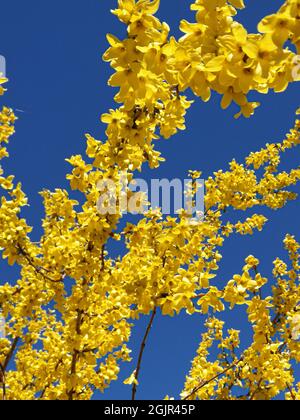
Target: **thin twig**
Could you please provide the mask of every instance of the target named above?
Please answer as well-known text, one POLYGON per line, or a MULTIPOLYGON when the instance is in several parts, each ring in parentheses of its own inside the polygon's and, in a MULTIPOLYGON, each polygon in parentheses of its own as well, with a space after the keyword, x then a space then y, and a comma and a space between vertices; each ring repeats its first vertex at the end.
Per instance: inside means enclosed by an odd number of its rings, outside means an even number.
POLYGON ((249 397, 250 402, 251 401, 255 399, 254 398, 260 389, 261 385, 263 381, 263 379, 260 379, 258 383, 256 388, 249 397))
POLYGON ((2 400, 5 401, 6 399, 6 383, 5 372, 0 362, 0 383, 2 386, 2 400))
POLYGON ((2 367, 4 372, 5 372, 9 364, 17 346, 19 341, 19 337, 16 337, 13 342, 10 350, 6 358, 2 367))
MULTIPOLYGON (((49 388, 51 385, 51 383, 47 383, 47 384, 43 389, 39 398, 39 400, 42 400, 44 397, 46 392, 49 388)), ((57 363, 55 367, 54 372, 55 373, 60 365, 61 364, 63 364, 63 360, 61 358, 57 363)))
POLYGON ((20 245, 18 248, 18 250, 23 257, 25 258, 28 263, 37 273, 38 274, 42 275, 44 278, 45 279, 53 283, 60 283, 64 280, 65 276, 64 274, 59 280, 57 280, 53 279, 47 275, 42 272, 43 271, 47 272, 45 273, 49 273, 52 272, 44 267, 40 266, 37 267, 34 263, 33 260, 24 250, 20 245))
POLYGON ((101 271, 102 273, 105 269, 105 245, 102 246, 101 255, 101 271))
POLYGON ((12 358, 19 341, 19 337, 16 337, 13 342, 10 349, 9 353, 7 355, 3 364, 4 365, 0 364, 0 370, 1 376, 0 376, 2 387, 3 396, 2 394, 2 400, 6 400, 6 371, 9 364, 12 358))
MULTIPOLYGON (((70 371, 71 377, 72 377, 76 375, 77 367, 78 355, 79 357, 80 353, 78 350, 74 349, 72 356, 71 369, 71 373, 70 371)), ((81 335, 81 327, 83 312, 82 310, 77 310, 76 327, 76 333, 77 335, 81 335)), ((67 393, 68 397, 68 400, 71 401, 74 399, 75 390, 73 388, 67 393)))
POLYGON ((234 363, 230 366, 224 370, 220 373, 216 375, 212 378, 203 382, 197 387, 188 395, 184 398, 183 399, 183 400, 187 400, 195 394, 201 389, 217 379, 218 379, 225 374, 236 367, 237 367, 238 364, 242 362, 244 358, 242 356, 238 361, 234 363))
POLYGON ((135 371, 135 383, 133 384, 132 391, 132 400, 134 401, 136 397, 137 388, 137 384, 141 367, 143 356, 146 345, 147 340, 153 324, 153 322, 157 312, 157 307, 155 307, 153 311, 144 336, 140 349, 138 360, 137 367, 135 371))
POLYGON ((290 385, 287 383, 286 386, 287 384, 287 389, 289 390, 292 400, 296 401, 294 400, 296 400, 296 396, 295 396, 293 391, 290 385))

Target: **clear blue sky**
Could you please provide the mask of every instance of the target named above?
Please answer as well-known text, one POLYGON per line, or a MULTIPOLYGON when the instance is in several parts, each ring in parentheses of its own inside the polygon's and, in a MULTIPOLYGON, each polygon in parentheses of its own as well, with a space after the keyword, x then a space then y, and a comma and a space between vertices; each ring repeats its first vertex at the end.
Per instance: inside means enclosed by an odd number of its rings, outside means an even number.
MULTIPOLYGON (((110 13, 110 9, 115 7, 116 0, 59 1, 21 0, 12 0, 1 5, 0 54, 6 56, 9 81, 8 92, 0 102, 25 111, 18 116, 17 132, 10 145, 11 158, 5 162, 5 168, 21 181, 32 206, 25 211, 30 223, 35 226, 34 237, 38 238, 41 232, 39 223, 44 210, 38 192, 45 188, 67 187, 65 176, 70 166, 63 160, 73 154, 84 154, 85 146, 84 133, 89 132, 97 138, 104 139, 104 128, 99 121, 99 115, 113 106, 113 90, 106 85, 111 69, 101 61, 101 56, 107 47, 105 35, 108 31, 123 37, 125 28, 110 13)), ((299 83, 283 94, 258 97, 262 104, 252 119, 234 121, 233 116, 235 110, 221 111, 216 96, 208 105, 197 101, 189 112, 187 119, 188 130, 159 145, 167 161, 152 177, 185 178, 189 169, 201 169, 205 178, 219 168, 225 169, 232 158, 242 161, 249 152, 261 148, 266 142, 279 141, 292 126, 294 121, 294 112, 299 104, 299 83)), ((145 355, 138 393, 139 399, 162 398, 167 394, 177 397, 181 390, 203 330, 203 317, 197 316, 191 318, 183 315, 173 319, 160 317, 156 320, 145 355)), ((224 257, 218 279, 220 283, 230 279, 231 274, 240 272, 246 255, 253 254, 263 260, 262 273, 267 276, 272 270, 271 262, 279 255, 285 255, 282 251, 282 241, 285 234, 290 233, 300 236, 298 219, 300 206, 298 201, 275 213, 265 212, 272 219, 263 233, 257 234, 252 237, 233 237, 227 241, 224 251, 224 257)), ((239 19, 250 31, 255 31, 257 22, 265 15, 275 11, 283 2, 279 0, 246 0, 247 9, 239 14, 239 19)), ((174 34, 178 36, 178 25, 181 18, 188 18, 192 16, 188 6, 190 1, 174 0, 161 0, 160 17, 169 23, 174 34)), ((243 309, 225 316, 229 328, 240 328, 245 343, 250 339, 249 331, 245 329, 245 318, 243 309)), ((130 398, 130 388, 119 382, 113 385, 105 398, 130 398)), ((134 330, 131 345, 135 358, 147 321, 141 320, 134 330)), ((15 270, 1 265, 1 281, 14 279, 15 270)), ((125 379, 133 369, 133 365, 123 365, 120 379, 125 379)), ((146 169, 145 173, 149 178, 150 172, 146 169)), ((296 157, 292 157, 293 162, 297 162, 296 157)))

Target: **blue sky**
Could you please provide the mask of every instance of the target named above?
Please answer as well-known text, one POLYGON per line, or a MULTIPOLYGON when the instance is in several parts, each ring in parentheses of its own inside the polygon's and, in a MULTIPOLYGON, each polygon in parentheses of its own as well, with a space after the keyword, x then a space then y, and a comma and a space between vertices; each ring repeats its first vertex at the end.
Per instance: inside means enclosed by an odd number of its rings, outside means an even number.
MULTIPOLYGON (((25 214, 30 223, 35 226, 33 237, 38 238, 40 234, 40 220, 43 213, 42 203, 38 192, 45 188, 68 187, 65 177, 69 167, 64 158, 74 154, 84 154, 85 148, 84 134, 88 132, 97 138, 104 139, 104 128, 99 119, 101 113, 114 106, 113 97, 114 91, 106 85, 111 71, 109 66, 101 61, 101 57, 107 46, 105 35, 108 31, 121 37, 125 35, 124 28, 109 11, 117 5, 115 0, 60 1, 12 0, 1 5, 0 54, 7 58, 8 91, 4 98, 0 98, 1 103, 25 111, 18 114, 17 131, 10 145, 10 159, 5 162, 5 169, 21 181, 30 201, 30 208, 26 209, 25 214)), ((253 96, 263 104, 250 120, 241 119, 237 121, 233 119, 234 109, 222 111, 216 96, 206 105, 198 99, 189 111, 187 118, 187 130, 166 141, 160 141, 159 147, 167 161, 153 174, 145 167, 145 176, 159 178, 185 178, 189 169, 202 169, 204 179, 220 168, 225 169, 232 158, 242 161, 249 152, 259 149, 267 142, 280 141, 294 123, 294 112, 299 105, 299 84, 295 84, 281 95, 253 96)), ((162 398, 167 394, 177 397, 181 390, 203 330, 203 316, 190 317, 183 315, 174 319, 158 317, 155 322, 144 359, 137 398, 162 398)), ((300 236, 298 219, 300 207, 299 200, 276 212, 264 212, 271 219, 265 231, 250 237, 233 237, 227 241, 218 281, 223 282, 230 279, 233 274, 241 271, 245 257, 251 253, 263 260, 262 273, 267 276, 273 268, 271 264, 276 256, 285 255, 282 249, 282 241, 286 232, 300 236)), ((255 31, 257 23, 262 17, 275 11, 283 2, 279 0, 246 0, 247 9, 239 13, 238 19, 251 31, 255 31)), ((159 17, 170 24, 173 34, 179 35, 178 26, 181 18, 190 19, 189 1, 175 0, 162 0, 159 17)), ((245 327, 244 312, 240 310, 225 316, 229 328, 241 328, 244 343, 250 340, 249 332, 245 327)), ((119 382, 113 385, 104 398, 121 399, 130 398, 130 388, 119 382)), ((135 358, 148 320, 142 318, 134 330, 131 346, 135 358)), ((17 271, 1 264, 1 280, 14 280, 17 271)), ((134 365, 123 365, 120 378, 125 379, 132 372, 134 365)), ((292 162, 298 162, 297 156, 290 156, 292 162)))

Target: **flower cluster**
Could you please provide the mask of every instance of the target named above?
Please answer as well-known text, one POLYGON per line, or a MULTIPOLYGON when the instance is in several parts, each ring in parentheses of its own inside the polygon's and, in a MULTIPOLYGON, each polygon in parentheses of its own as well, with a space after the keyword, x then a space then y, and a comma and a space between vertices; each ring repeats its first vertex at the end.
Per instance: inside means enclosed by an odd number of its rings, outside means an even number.
MULTIPOLYGON (((206 182, 205 214, 201 223, 192 223, 191 218, 183 209, 177 217, 163 217, 160 211, 151 209, 138 223, 119 228, 122 214, 100 214, 97 209, 99 182, 109 180, 120 184, 120 173, 126 173, 129 183, 146 162, 154 169, 164 160, 155 149, 155 142, 185 129, 185 115, 192 102, 183 94, 189 88, 206 102, 214 90, 222 95, 222 105, 225 109, 234 100, 245 117, 251 116, 257 104, 247 101, 248 92, 268 93, 269 88, 281 93, 292 81, 291 70, 295 54, 285 46, 288 39, 299 49, 299 0, 287 0, 277 14, 263 19, 259 26, 259 34, 248 34, 244 27, 234 20, 238 8, 245 7, 242 0, 198 0, 191 5, 196 14, 196 23, 182 22, 180 27, 185 36, 178 40, 170 36, 170 27, 154 16, 160 5, 158 0, 120 0, 114 14, 127 26, 128 35, 124 41, 108 34, 109 47, 103 58, 115 70, 109 81, 110 86, 118 89, 115 99, 118 107, 102 115, 101 120, 106 126, 106 141, 101 141, 88 134, 86 156, 72 156, 68 161, 73 168, 67 176, 71 189, 81 193, 82 200, 74 200, 71 192, 62 189, 41 191, 46 215, 42 221, 43 233, 37 243, 31 240, 31 228, 21 216, 22 209, 28 203, 20 185, 0 167, 0 245, 2 256, 12 265, 18 265, 20 273, 16 282, 8 281, 0 286, 0 310, 6 322, 6 339, 0 339, 0 399, 89 400, 97 390, 103 392, 118 378, 121 361, 131 361, 128 345, 133 322, 143 315, 161 313, 172 316, 184 310, 189 314, 206 314, 211 311, 219 312, 244 304, 254 331, 253 344, 238 357, 239 333, 231 329, 224 336, 222 320, 207 320, 208 333, 204 336, 183 393, 183 398, 234 398, 232 389, 240 386, 242 398, 272 398, 287 390, 287 398, 298 398, 300 389, 295 387, 291 367, 293 360, 299 361, 299 343, 294 339, 299 334, 298 296, 299 246, 293 237, 287 236, 285 244, 292 262, 291 270, 278 258, 274 264, 274 275, 277 280, 272 296, 263 297, 262 290, 267 281, 258 271, 259 261, 253 256, 248 257, 242 274, 234 276, 221 291, 215 279, 222 258, 221 248, 228 237, 234 234, 248 235, 263 228, 267 220, 261 213, 234 222, 224 218, 224 213, 259 208, 279 209, 296 196, 291 187, 300 181, 300 169, 296 167, 288 172, 280 169, 281 155, 299 145, 299 119, 282 143, 269 144, 259 152, 251 153, 242 164, 232 160, 227 171, 217 171, 206 182), (114 258, 109 255, 109 244, 122 240, 128 249, 122 257, 114 258), (221 352, 215 363, 208 360, 209 351, 217 340, 221 352)), ((0 159, 8 156, 6 145, 14 130, 15 117, 11 109, 4 108, 0 114, 0 159)), ((125 383, 138 386, 138 368, 125 383)), ((200 172, 192 171, 191 178, 196 179, 200 172)))
POLYGON ((232 305, 244 305, 253 333, 253 341, 245 350, 241 351, 239 331, 229 330, 228 335, 224 336, 224 322, 216 318, 208 319, 207 324, 208 332, 204 334, 197 355, 194 360, 181 398, 188 399, 261 400, 269 400, 284 396, 288 400, 299 400, 299 385, 297 385, 297 376, 293 369, 300 359, 299 331, 300 327, 299 269, 300 247, 294 237, 287 235, 284 244, 290 258, 291 270, 287 270, 287 264, 277 258, 274 262, 274 277, 275 281, 271 296, 264 292, 263 286, 269 281, 261 276, 258 272, 259 261, 252 256, 247 258, 242 276, 236 274, 219 296, 232 305), (211 349, 216 343, 219 352, 214 362, 209 359, 211 349))

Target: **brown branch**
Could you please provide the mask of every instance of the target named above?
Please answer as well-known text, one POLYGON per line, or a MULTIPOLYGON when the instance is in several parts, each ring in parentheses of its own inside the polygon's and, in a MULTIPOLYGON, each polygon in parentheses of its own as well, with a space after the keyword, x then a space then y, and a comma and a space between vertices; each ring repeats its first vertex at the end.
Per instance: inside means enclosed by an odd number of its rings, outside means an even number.
POLYGON ((0 362, 0 383, 2 386, 2 390, 3 394, 2 396, 2 400, 6 400, 6 371, 9 364, 12 358, 17 346, 19 341, 19 337, 16 337, 13 342, 11 346, 10 350, 6 357, 4 362, 3 365, 0 362))
POLYGON ((197 387, 188 395, 184 398, 183 399, 183 400, 187 400, 193 396, 195 394, 201 389, 217 379, 218 379, 225 374, 236 367, 239 364, 243 361, 244 357, 241 357, 238 361, 234 363, 230 366, 224 370, 220 373, 216 375, 212 378, 203 382, 197 387))
POLYGON ((261 385, 263 381, 263 379, 260 379, 258 383, 256 388, 249 397, 250 402, 251 401, 255 399, 254 398, 257 393, 260 389, 261 385))
POLYGON ((105 269, 105 245, 102 246, 101 255, 101 271, 102 273, 105 269))
POLYGON ((287 389, 289 390, 292 400, 296 401, 297 398, 296 397, 294 394, 294 393, 290 385, 287 383, 286 386, 287 384, 287 389))
MULTIPOLYGON (((71 376, 75 376, 76 374, 76 364, 77 366, 78 357, 80 354, 80 352, 78 350, 74 349, 72 357, 71 368, 71 376)), ((77 335, 80 335, 81 333, 81 327, 83 311, 81 310, 77 310, 76 327, 76 331, 77 335)), ((74 397, 75 390, 72 388, 71 390, 67 392, 68 398, 69 401, 73 401, 74 397)))
POLYGON ((13 342, 10 350, 6 358, 2 367, 3 371, 5 372, 9 364, 17 346, 19 341, 19 337, 16 337, 13 342))
POLYGON ((0 383, 2 386, 2 400, 5 401, 6 399, 6 383, 5 372, 0 362, 0 383))
MULTIPOLYGON (((45 386, 41 392, 41 394, 39 398, 39 400, 43 399, 44 396, 47 390, 51 385, 52 384, 48 382, 46 386, 45 386)), ((61 364, 63 364, 63 359, 60 359, 57 363, 56 365, 53 373, 55 373, 61 364)))
POLYGON ((157 307, 155 307, 153 311, 149 322, 142 342, 140 349, 138 360, 137 367, 135 371, 135 383, 133 384, 132 391, 132 400, 134 401, 136 397, 137 387, 137 382, 139 377, 139 373, 140 373, 143 356, 145 349, 147 340, 151 330, 157 311, 157 307))
POLYGON ((50 277, 42 272, 43 271, 47 272, 45 273, 50 273, 51 271, 41 266, 36 266, 34 263, 32 258, 25 252, 23 248, 19 245, 18 248, 18 252, 25 258, 28 263, 36 272, 38 274, 42 275, 44 278, 45 279, 53 283, 59 283, 63 281, 65 277, 65 275, 61 276, 63 277, 58 280, 55 280, 50 277))

